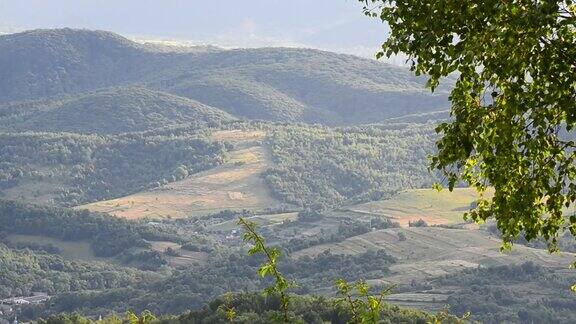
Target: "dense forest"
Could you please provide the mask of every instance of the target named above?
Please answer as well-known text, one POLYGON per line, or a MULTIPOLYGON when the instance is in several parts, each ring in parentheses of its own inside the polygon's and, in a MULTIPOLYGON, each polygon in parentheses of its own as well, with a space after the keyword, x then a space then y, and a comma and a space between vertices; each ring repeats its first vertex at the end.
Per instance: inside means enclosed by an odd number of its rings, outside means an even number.
POLYGON ((368 126, 341 129, 315 128, 300 126, 287 126, 274 129, 270 137, 270 145, 275 164, 264 176, 268 184, 276 195, 287 202, 306 207, 325 208, 385 198, 402 189, 428 187, 436 180, 427 169, 426 158, 432 151, 434 136, 431 126, 397 124, 386 127, 368 126))
POLYGON ((104 263, 70 261, 64 259, 60 256, 45 252, 31 250, 27 248, 21 249, 11 249, 0 242, 0 299, 15 296, 27 296, 34 292, 44 292, 51 295, 55 295, 73 291, 104 290, 113 288, 126 287, 136 284, 140 279, 154 276, 132 268, 120 267, 104 263))

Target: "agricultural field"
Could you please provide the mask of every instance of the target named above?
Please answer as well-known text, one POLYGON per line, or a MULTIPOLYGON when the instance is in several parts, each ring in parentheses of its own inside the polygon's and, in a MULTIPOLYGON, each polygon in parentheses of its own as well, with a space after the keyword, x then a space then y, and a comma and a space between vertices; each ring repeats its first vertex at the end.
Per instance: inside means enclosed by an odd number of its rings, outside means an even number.
MULTIPOLYGON (((404 227, 408 226, 409 222, 413 222, 423 219, 429 225, 454 224, 463 223, 463 214, 470 209, 478 197, 478 193, 472 188, 455 188, 454 191, 443 190, 439 192, 432 189, 416 189, 403 191, 389 199, 365 203, 345 208, 344 210, 363 214, 386 217, 390 218, 404 227)), ((491 191, 486 195, 492 195, 491 191)))
POLYGON ((206 171, 195 174, 183 180, 171 183, 152 190, 146 191, 123 197, 79 206, 78 209, 88 209, 92 211, 104 212, 120 217, 129 219, 150 218, 178 218, 203 215, 229 209, 246 209, 257 210, 280 207, 281 203, 271 196, 260 175, 270 164, 270 158, 265 148, 261 142, 265 136, 265 132, 259 131, 230 130, 214 132, 212 139, 220 141, 226 141, 232 143, 235 147, 225 164, 206 171))
POLYGON ((530 261, 552 268, 566 268, 574 258, 574 254, 566 253, 551 255, 545 250, 516 245, 510 252, 500 252, 501 241, 496 237, 489 235, 486 231, 461 229, 452 229, 436 227, 414 227, 410 228, 394 228, 375 231, 349 238, 342 242, 318 245, 293 253, 293 257, 310 256, 315 256, 327 250, 337 254, 357 254, 365 252, 370 249, 383 249, 399 260, 392 268, 391 276, 382 280, 393 282, 407 282, 440 276, 468 268, 522 263, 530 261))
MULTIPOLYGON (((454 275, 464 270, 507 265, 519 265, 530 261, 543 267, 550 273, 563 273, 576 257, 573 253, 550 254, 545 250, 516 245, 510 252, 500 252, 500 240, 484 231, 463 229, 452 229, 436 227, 412 227, 408 228, 394 228, 374 231, 349 238, 341 242, 318 245, 292 253, 291 257, 298 258, 305 256, 315 257, 327 250, 334 254, 358 255, 369 250, 382 249, 396 258, 397 262, 390 267, 390 273, 385 277, 369 280, 368 284, 375 285, 399 284, 405 286, 414 283, 424 284, 423 288, 406 293, 402 292, 389 296, 389 301, 400 306, 415 307, 428 310, 437 310, 443 307, 452 291, 449 286, 441 290, 428 288, 425 284, 448 275, 454 275)), ((515 290, 525 288, 516 286, 515 290)))
POLYGON ((152 250, 163 253, 168 262, 170 266, 177 268, 205 265, 208 259, 208 253, 202 252, 197 252, 189 251, 182 249, 180 244, 172 242, 164 241, 152 241, 151 244, 152 250), (177 254, 174 255, 169 255, 166 252, 168 248, 169 248, 177 254))

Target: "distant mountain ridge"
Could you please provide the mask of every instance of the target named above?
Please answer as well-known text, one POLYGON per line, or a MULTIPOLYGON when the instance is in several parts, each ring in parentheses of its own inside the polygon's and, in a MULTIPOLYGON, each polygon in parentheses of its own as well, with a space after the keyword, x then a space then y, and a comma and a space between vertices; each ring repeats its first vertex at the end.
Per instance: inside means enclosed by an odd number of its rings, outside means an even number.
MULTIPOLYGON (((190 99, 221 110, 237 118, 290 122, 319 123, 329 125, 345 125, 378 122, 393 117, 444 110, 448 107, 447 95, 449 86, 441 87, 433 94, 424 86, 425 78, 413 76, 407 69, 353 56, 308 49, 276 48, 222 50, 212 48, 206 51, 181 51, 140 44, 110 32, 68 29, 34 30, 16 34, 0 35, 0 71, 4 71, 0 83, 0 103, 4 103, 51 98, 56 99, 63 95, 81 95, 85 106, 87 97, 84 93, 122 86, 118 91, 137 88, 163 92, 190 99)), ((158 102, 150 102, 151 106, 159 106, 158 102)))

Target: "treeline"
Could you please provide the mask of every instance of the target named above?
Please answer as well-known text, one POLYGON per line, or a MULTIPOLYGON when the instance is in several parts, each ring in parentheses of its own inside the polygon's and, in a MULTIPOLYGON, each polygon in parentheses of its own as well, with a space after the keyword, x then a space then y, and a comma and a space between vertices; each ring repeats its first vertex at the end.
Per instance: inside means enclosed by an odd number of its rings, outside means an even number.
POLYGON ((22 234, 46 236, 67 241, 89 241, 96 256, 116 256, 128 250, 136 247, 145 248, 150 245, 141 237, 136 224, 125 220, 102 214, 94 213, 85 210, 79 211, 68 209, 52 207, 31 206, 12 201, 0 201, 0 232, 7 234, 22 234))
MULTIPOLYGON (((206 301, 229 292, 254 291, 264 288, 268 283, 257 275, 257 270, 261 261, 260 257, 246 256, 242 251, 231 251, 214 258, 202 268, 184 269, 178 270, 159 280, 143 281, 138 285, 123 288, 109 289, 101 291, 80 291, 61 294, 52 298, 50 308, 30 309, 30 313, 36 316, 64 312, 80 312, 94 316, 116 312, 123 312, 129 309, 139 312, 149 310, 157 314, 180 313, 190 309, 198 309, 205 305, 206 301)), ((395 261, 383 251, 370 251, 354 256, 333 254, 327 251, 315 257, 307 257, 296 260, 284 259, 279 265, 290 279, 299 283, 293 292, 301 294, 311 293, 315 294, 318 290, 333 286, 336 279, 341 278, 356 280, 367 278, 378 278, 388 271, 388 267, 395 261)))
POLYGON ((333 129, 321 127, 291 126, 277 127, 272 129, 269 142, 275 165, 264 174, 265 180, 276 196, 286 202, 306 207, 323 208, 384 198, 399 190, 410 188, 417 188, 431 185, 436 178, 428 172, 426 160, 427 155, 432 153, 434 137, 432 128, 427 126, 405 125, 395 126, 389 125, 385 128, 369 126, 341 129, 333 129))
MULTIPOLYGON (((234 323, 259 324, 265 324, 270 323, 271 319, 279 316, 281 312, 279 298, 274 295, 264 296, 258 293, 241 293, 222 296, 214 299, 204 305, 201 309, 184 312, 180 315, 167 315, 156 318, 152 313, 146 311, 138 315, 130 311, 123 316, 113 315, 105 317, 97 322, 90 318, 77 314, 63 314, 53 315, 39 321, 39 324, 91 324, 95 323, 110 324, 119 324, 129 322, 133 322, 145 324, 216 323, 230 322, 225 313, 227 309, 234 309, 235 313, 234 323)), ((343 324, 348 323, 352 317, 352 313, 346 305, 336 303, 333 299, 313 296, 291 296, 292 306, 289 316, 297 322, 316 324, 330 323, 337 324, 343 324)), ((391 305, 384 305, 381 312, 381 318, 388 323, 407 323, 422 324, 430 322, 432 315, 416 310, 406 309, 391 305)))
POLYGON ((87 202, 121 196, 181 179, 189 175, 221 164, 224 160, 224 154, 230 147, 223 143, 211 141, 202 129, 183 133, 177 129, 161 129, 157 132, 136 133, 119 136, 105 136, 45 133, 0 133, 0 190, 4 191, 17 187, 21 193, 28 191, 31 196, 11 198, 31 200, 48 196, 62 205, 71 206, 87 202))
POLYGON ((59 256, 46 253, 40 253, 28 250, 13 250, 0 242, 0 299, 15 296, 27 296, 34 292, 44 292, 51 295, 73 291, 88 290, 101 290, 135 285, 140 280, 149 280, 153 275, 133 269, 114 266, 109 264, 90 262, 68 261, 59 256))

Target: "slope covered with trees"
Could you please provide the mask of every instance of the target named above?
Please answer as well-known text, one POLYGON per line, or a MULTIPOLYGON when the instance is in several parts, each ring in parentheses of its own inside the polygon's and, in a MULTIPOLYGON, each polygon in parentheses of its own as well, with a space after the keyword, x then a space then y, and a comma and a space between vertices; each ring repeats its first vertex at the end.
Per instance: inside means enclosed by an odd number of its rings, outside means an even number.
POLYGON ((118 87, 75 96, 67 96, 60 99, 31 101, 10 104, 0 105, 0 129, 8 131, 30 131, 65 132, 103 134, 114 134, 152 130, 158 128, 190 123, 200 126, 215 125, 235 118, 218 109, 204 105, 195 101, 158 91, 149 90, 145 88, 134 88, 118 87))
POLYGON ((6 198, 31 200, 36 199, 43 202, 57 202, 64 205, 74 205, 84 202, 115 197, 184 178, 189 174, 213 167, 223 162, 226 144, 209 140, 203 129, 191 126, 178 129, 164 129, 147 133, 135 133, 119 136, 80 135, 71 133, 0 133, 0 186, 6 198))
MULTIPOLYGON (((352 124, 379 121, 390 117, 446 109, 448 104, 446 95, 450 82, 434 94, 426 93, 424 79, 412 76, 407 69, 352 56, 307 49, 276 48, 190 51, 167 50, 135 43, 112 33, 66 29, 29 31, 23 33, 0 36, 0 68, 3 72, 0 88, 0 103, 55 97, 120 86, 134 86, 163 91, 221 109, 239 118, 329 124, 352 124)), ((110 106, 102 96, 82 96, 67 102, 60 113, 72 113, 87 121, 96 111, 94 107, 108 111, 110 106)), ((153 99, 148 106, 142 101, 142 114, 153 114, 159 100, 153 99)), ((125 109, 135 110, 133 106, 120 104, 125 109)), ((167 105, 174 105, 175 98, 169 98, 167 105)), ((170 118, 168 107, 163 117, 170 118)), ((58 115, 54 111, 50 115, 55 119, 58 115)), ((188 102, 184 105, 196 105, 188 102)))
POLYGON ((337 129, 297 126, 287 126, 274 129, 270 137, 270 145, 275 165, 265 173, 264 177, 275 194, 287 202, 306 207, 325 208, 384 198, 402 189, 430 186, 436 179, 427 170, 426 158, 432 151, 434 136, 431 126, 399 124, 385 127, 371 126, 337 129))
POLYGON ((154 65, 150 55, 146 54, 142 47, 124 38, 109 32, 95 32, 83 30, 61 29, 57 30, 34 30, 16 34, 0 35, 0 68, 3 72, 3 76, 0 82, 0 102, 15 101, 53 96, 118 84, 136 79, 143 74, 147 65, 154 65))

